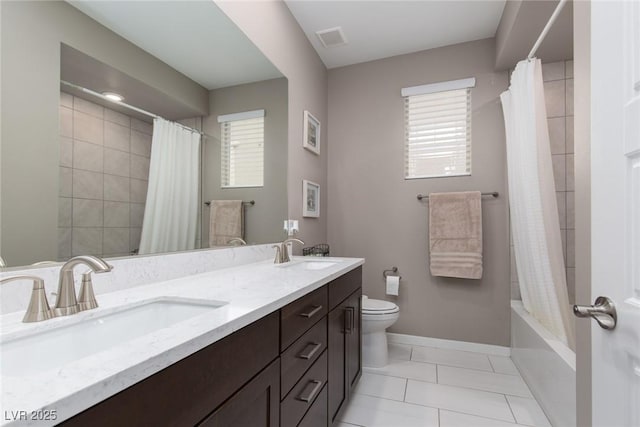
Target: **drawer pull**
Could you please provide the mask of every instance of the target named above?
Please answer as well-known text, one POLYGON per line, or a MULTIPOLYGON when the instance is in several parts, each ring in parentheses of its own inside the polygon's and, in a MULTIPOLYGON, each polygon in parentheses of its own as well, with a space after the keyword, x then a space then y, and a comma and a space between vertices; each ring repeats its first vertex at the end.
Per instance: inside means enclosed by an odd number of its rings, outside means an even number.
POLYGON ((314 380, 310 380, 303 390, 301 394, 296 399, 307 403, 312 401, 315 397, 322 387, 323 381, 314 380), (311 384, 314 384, 312 389, 309 393, 305 393, 311 384))
POLYGON ((306 313, 300 313, 299 315, 303 317, 310 318, 319 312, 323 309, 323 306, 321 305, 317 306, 313 306, 313 309, 310 311, 306 313))
POLYGON ((307 359, 305 360, 311 359, 318 350, 322 347, 322 343, 310 343, 305 347, 305 351, 310 346, 312 346, 311 350, 305 353, 304 352, 299 354, 298 357, 302 359, 307 359))

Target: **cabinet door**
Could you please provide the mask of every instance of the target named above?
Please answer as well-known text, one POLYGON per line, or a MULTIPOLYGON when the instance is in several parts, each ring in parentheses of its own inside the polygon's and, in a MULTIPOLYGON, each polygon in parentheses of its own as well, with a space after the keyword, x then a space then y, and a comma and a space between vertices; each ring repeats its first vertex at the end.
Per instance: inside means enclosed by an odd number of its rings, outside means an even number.
POLYGON ((340 304, 328 314, 328 391, 329 420, 332 424, 346 400, 348 395, 348 384, 346 375, 347 363, 347 349, 345 329, 345 324, 347 317, 346 307, 340 304))
POLYGON ((357 290, 345 301, 346 313, 348 317, 347 321, 346 336, 347 355, 346 358, 348 387, 347 394, 349 394, 358 380, 361 374, 362 361, 361 356, 361 334, 362 330, 361 325, 361 290, 357 290))
POLYGON ((329 371, 329 415, 331 423, 335 422, 337 416, 344 405, 348 401, 350 392, 355 385, 361 374, 361 289, 359 289, 331 311, 328 316, 328 339, 329 371))
POLYGON ((240 427, 279 427, 280 419, 279 415, 280 391, 280 359, 278 358, 235 394, 212 414, 199 424, 199 427, 225 427, 229 426, 240 427))

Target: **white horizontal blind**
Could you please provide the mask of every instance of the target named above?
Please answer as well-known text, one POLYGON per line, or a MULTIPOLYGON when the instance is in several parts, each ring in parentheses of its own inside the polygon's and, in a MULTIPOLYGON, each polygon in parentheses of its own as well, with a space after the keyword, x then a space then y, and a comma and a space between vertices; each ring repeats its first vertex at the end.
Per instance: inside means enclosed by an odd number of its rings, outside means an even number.
POLYGON ((458 89, 410 96, 405 96, 405 179, 467 175, 471 175, 471 88, 458 89))
POLYGON ((223 187, 263 187, 264 173, 264 117, 246 119, 221 122, 222 144, 221 167, 221 181, 223 187))

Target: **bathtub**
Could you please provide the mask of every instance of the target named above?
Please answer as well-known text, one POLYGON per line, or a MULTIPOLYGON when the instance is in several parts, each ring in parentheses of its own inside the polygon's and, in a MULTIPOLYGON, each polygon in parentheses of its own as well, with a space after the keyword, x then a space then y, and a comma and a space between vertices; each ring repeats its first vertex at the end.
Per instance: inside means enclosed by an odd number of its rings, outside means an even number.
POLYGON ((538 402, 554 427, 565 427, 576 426, 576 364, 574 352, 550 333, 525 310, 522 301, 511 300, 511 357, 538 402))

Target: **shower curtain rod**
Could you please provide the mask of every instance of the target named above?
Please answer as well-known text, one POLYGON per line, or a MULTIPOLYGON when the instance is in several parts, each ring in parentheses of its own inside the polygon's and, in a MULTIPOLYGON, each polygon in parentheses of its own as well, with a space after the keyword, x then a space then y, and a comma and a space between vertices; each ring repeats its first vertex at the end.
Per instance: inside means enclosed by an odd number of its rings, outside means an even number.
POLYGON ((64 85, 81 91, 88 94, 102 99, 124 107, 137 112, 143 114, 152 118, 160 118, 171 122, 183 128, 192 132, 197 133, 204 137, 208 136, 205 133, 182 124, 174 121, 168 120, 156 114, 147 111, 142 109, 120 101, 116 101, 109 98, 102 94, 75 84, 62 80, 59 82, 64 85))
POLYGON ((527 58, 529 60, 533 59, 538 49, 545 38, 550 29, 553 25, 567 1, 568 0, 560 0, 549 20, 531 50, 527 58))

